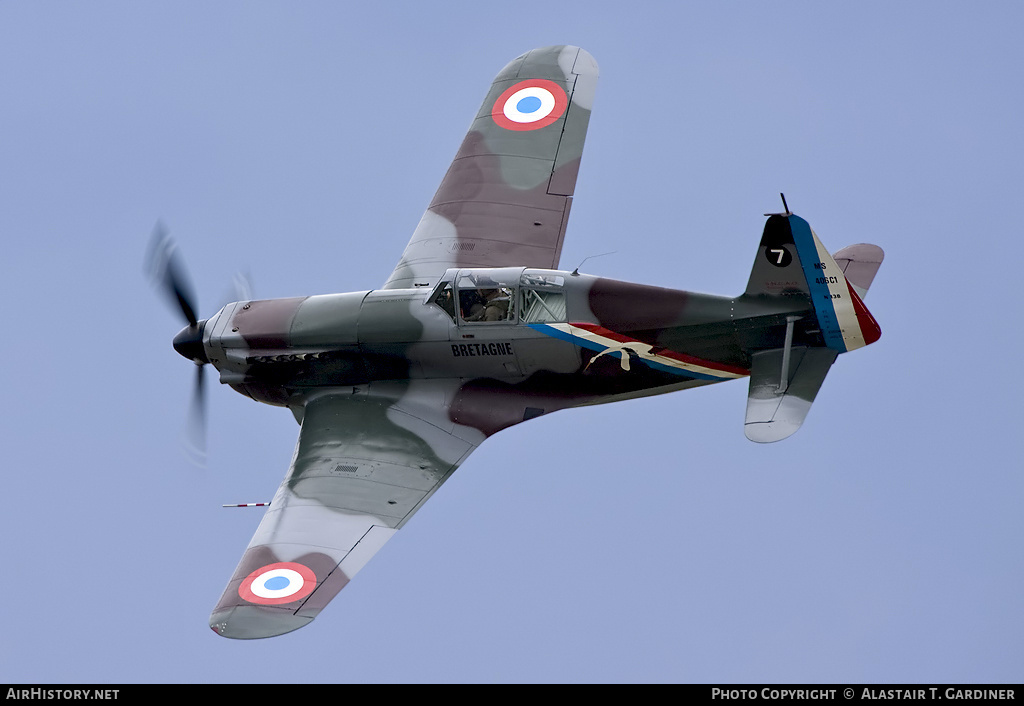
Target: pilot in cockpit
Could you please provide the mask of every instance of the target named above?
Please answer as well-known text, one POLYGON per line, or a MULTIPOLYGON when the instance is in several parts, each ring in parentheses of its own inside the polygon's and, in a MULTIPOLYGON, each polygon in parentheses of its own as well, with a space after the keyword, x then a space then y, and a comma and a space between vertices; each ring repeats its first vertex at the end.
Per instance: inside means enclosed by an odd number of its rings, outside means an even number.
POLYGON ((508 318, 511 296, 509 289, 490 280, 479 282, 479 287, 475 290, 470 290, 463 294, 461 303, 465 322, 488 322, 503 321, 508 318), (471 295, 468 299, 465 294, 471 295))

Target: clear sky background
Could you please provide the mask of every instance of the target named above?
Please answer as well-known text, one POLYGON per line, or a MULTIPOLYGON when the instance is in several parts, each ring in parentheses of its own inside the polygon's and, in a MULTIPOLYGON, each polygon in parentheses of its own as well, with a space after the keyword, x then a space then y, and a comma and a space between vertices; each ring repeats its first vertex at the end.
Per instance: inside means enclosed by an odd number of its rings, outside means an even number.
POLYGON ((0 298, 3 324, 0 547, 0 682, 1020 682, 1024 676, 1024 465, 1021 430, 1022 94, 1024 6, 1017 2, 563 2, 0 2, 0 298), (155 222, 162 217, 181 246, 206 317, 224 304, 233 274, 246 270, 260 299, 376 288, 388 278, 497 71, 528 48, 560 43, 580 44, 596 57, 602 72, 561 265, 569 270, 591 254, 585 272, 724 296, 743 291, 767 212, 780 210, 779 191, 832 251, 856 242, 878 242, 887 257, 866 301, 884 331, 879 343, 839 358, 802 430, 779 445, 759 446, 744 439, 745 381, 550 416, 503 432, 486 442, 311 625, 284 637, 248 643, 221 639, 209 629, 207 619, 263 513, 221 504, 270 500, 287 467, 299 429, 290 415, 210 382, 209 467, 190 466, 181 445, 194 369, 170 348, 180 320, 143 277, 143 255, 155 222))

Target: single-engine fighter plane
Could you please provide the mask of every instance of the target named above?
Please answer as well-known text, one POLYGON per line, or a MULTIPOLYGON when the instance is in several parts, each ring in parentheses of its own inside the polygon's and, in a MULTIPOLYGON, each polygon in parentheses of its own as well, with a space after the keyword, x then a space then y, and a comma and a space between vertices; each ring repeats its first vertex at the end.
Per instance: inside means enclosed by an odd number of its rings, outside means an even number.
POLYGON ((574 46, 536 48, 512 61, 497 75, 455 158, 393 272, 378 290, 232 303, 201 321, 168 238, 156 238, 152 256, 158 274, 189 324, 174 338, 174 349, 198 365, 197 391, 201 392, 203 365, 213 365, 224 383, 257 401, 290 409, 301 428, 288 472, 212 614, 209 625, 221 636, 245 639, 280 635, 308 624, 488 437, 507 427, 570 407, 611 402, 750 377, 744 434, 757 443, 779 441, 798 429, 836 356, 877 341, 881 331, 862 301, 883 257, 877 245, 854 245, 831 256, 806 221, 788 211, 768 216, 745 292, 730 298, 617 281, 557 268, 594 97, 598 68, 591 54, 574 46))

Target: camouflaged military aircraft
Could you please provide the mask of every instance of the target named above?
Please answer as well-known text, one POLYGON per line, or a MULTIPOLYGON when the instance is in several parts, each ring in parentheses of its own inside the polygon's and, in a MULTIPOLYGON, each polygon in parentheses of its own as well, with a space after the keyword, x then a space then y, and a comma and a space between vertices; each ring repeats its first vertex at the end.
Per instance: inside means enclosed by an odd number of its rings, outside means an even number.
POLYGON ((881 331, 862 300, 883 258, 877 245, 855 245, 831 256, 806 221, 788 211, 768 216, 745 292, 735 297, 714 296, 618 281, 557 269, 599 72, 592 55, 575 46, 556 46, 533 50, 510 62, 496 77, 455 158, 393 272, 379 290, 283 299, 236 301, 200 321, 169 241, 162 236, 154 246, 156 270, 189 323, 174 339, 174 349, 198 365, 197 387, 201 392, 203 365, 212 364, 225 384, 259 402, 290 408, 301 429, 289 470, 211 616, 210 625, 221 636, 246 639, 281 635, 310 623, 484 440, 507 427, 570 407, 606 403, 750 377, 744 433, 755 442, 778 442, 798 429, 836 356, 875 342, 881 331))

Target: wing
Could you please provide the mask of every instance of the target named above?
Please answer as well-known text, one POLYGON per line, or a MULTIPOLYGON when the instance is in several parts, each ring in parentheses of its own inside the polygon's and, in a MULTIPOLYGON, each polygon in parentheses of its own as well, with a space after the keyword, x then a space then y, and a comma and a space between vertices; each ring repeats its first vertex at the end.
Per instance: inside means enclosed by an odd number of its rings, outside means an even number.
POLYGON ((384 289, 431 285, 450 267, 496 267, 507 266, 557 268, 593 101, 598 73, 596 61, 585 50, 571 46, 553 46, 530 51, 511 62, 497 76, 453 162, 384 289))
POLYGON ((326 391, 305 403, 298 443, 287 474, 211 616, 210 625, 221 636, 242 639, 269 637, 289 632, 309 623, 481 442, 484 436, 449 422, 442 383, 394 384, 326 391))

